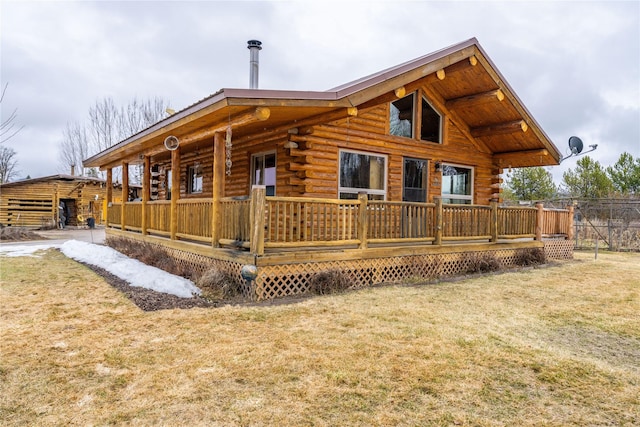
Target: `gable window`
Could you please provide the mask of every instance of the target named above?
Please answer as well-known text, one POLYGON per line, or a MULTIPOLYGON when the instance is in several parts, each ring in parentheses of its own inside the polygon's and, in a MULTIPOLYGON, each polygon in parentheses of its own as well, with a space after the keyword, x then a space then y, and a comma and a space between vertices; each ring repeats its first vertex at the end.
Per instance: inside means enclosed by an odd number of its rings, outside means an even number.
POLYGON ((410 138, 414 138, 414 135, 418 134, 421 140, 439 143, 441 142, 441 126, 442 120, 441 116, 431 105, 425 97, 421 97, 421 102, 417 106, 415 100, 417 92, 416 92, 390 103, 389 132, 392 135, 410 138), (416 129, 419 116, 420 120, 419 131, 416 129))
POLYGON ((368 198, 374 200, 384 200, 386 197, 386 178, 387 172, 386 168, 387 160, 386 156, 378 154, 371 154, 344 150, 340 150, 339 178, 339 197, 342 199, 357 199, 359 192, 367 192, 368 198))
POLYGON ((448 164, 442 164, 442 202, 446 204, 472 204, 473 200, 472 192, 473 190, 473 168, 466 167, 448 164))
POLYGON ((412 138, 413 136, 414 108, 414 94, 410 94, 402 98, 391 103, 390 108, 390 134, 398 136, 412 138))
POLYGON ((267 196, 276 196, 275 186, 276 188, 276 156, 274 151, 269 153, 265 153, 254 155, 252 157, 252 175, 251 185, 260 185, 265 186, 267 196))
POLYGON ((203 180, 202 169, 199 164, 195 164, 195 165, 188 167, 188 185, 187 192, 192 194, 195 193, 202 193, 203 189, 203 180))
POLYGON ((404 158, 403 165, 403 201, 414 202, 426 202, 427 198, 427 161, 422 159, 404 158))

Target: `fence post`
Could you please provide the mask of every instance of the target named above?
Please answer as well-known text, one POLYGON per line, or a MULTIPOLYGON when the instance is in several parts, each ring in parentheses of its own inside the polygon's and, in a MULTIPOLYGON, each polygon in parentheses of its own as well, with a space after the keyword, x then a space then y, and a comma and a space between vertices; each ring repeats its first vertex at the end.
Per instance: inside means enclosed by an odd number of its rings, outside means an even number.
POLYGON ((535 240, 540 241, 542 241, 543 228, 544 224, 544 206, 541 202, 536 204, 537 212, 536 221, 535 236, 535 240))
POLYGON ((255 255, 264 255, 264 236, 265 228, 266 188, 263 186, 254 186, 251 193, 251 215, 253 227, 252 230, 250 244, 250 252, 255 255))
POLYGON ((126 231, 126 204, 128 200, 129 181, 128 178, 128 163, 123 162, 121 168, 122 166, 122 188, 121 195, 122 199, 121 210, 121 231, 126 231))
POLYGON ((493 199, 490 201, 491 211, 490 228, 491 238, 490 242, 497 242, 498 238, 498 201, 493 199))
POLYGON ((434 197, 435 205, 435 222, 436 220, 435 229, 435 236, 434 245, 442 245, 443 216, 443 206, 441 197, 434 197))
POLYGON ((569 206, 568 211, 569 219, 568 217, 568 221, 567 240, 573 240, 574 238, 574 206, 572 205, 573 206, 569 206))
POLYGON ((358 224, 358 234, 360 241, 359 249, 366 249, 368 246, 367 237, 368 231, 368 224, 369 216, 367 211, 368 199, 368 194, 363 192, 358 194, 359 207, 358 224))

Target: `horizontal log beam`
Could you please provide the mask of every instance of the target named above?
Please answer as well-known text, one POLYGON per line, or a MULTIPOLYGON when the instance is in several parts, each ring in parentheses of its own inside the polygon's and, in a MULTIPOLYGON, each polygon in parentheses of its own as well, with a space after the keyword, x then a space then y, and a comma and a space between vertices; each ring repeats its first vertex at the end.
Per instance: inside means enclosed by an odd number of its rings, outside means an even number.
POLYGON ((225 122, 215 127, 206 129, 189 135, 180 139, 180 144, 185 144, 210 137, 212 137, 215 133, 226 131, 229 127, 234 128, 251 122, 267 120, 270 116, 270 109, 266 107, 258 107, 253 110, 231 117, 228 122, 225 122))
POLYGON ((461 97, 449 100, 447 100, 445 104, 448 109, 453 109, 466 107, 483 104, 485 103, 498 101, 499 102, 504 99, 504 93, 499 89, 490 91, 461 97))
POLYGON ((509 134, 523 132, 527 132, 528 126, 524 120, 518 120, 509 122, 474 128, 469 129, 473 137, 478 137, 509 134))
POLYGON ((496 164, 502 167, 518 167, 527 163, 522 161, 523 158, 530 158, 535 156, 546 157, 550 155, 547 149, 537 149, 535 150, 531 150, 512 152, 497 153, 493 156, 496 164))

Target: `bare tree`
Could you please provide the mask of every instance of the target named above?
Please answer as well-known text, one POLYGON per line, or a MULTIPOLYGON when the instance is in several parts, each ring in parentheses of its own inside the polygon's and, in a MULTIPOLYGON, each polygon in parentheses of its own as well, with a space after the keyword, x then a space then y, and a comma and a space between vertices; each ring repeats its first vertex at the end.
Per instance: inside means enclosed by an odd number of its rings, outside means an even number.
POLYGON ((89 148, 89 142, 88 140, 85 126, 78 122, 68 122, 63 132, 63 139, 60 144, 59 156, 63 164, 74 170, 78 175, 85 175, 85 171, 82 165, 82 161, 88 156, 89 148))
MULTIPOLYGON (((8 117, 0 122, 0 143, 4 143, 16 135, 24 126, 16 127, 15 120, 17 116, 17 108, 12 111, 8 117)), ((6 83, 3 88, 0 97, 0 105, 4 100, 5 95, 8 87, 8 83, 6 83)))
MULTIPOLYGON (((72 165, 80 166, 83 160, 110 147, 136 133, 156 123, 162 119, 168 106, 168 102, 158 97, 146 100, 133 99, 125 106, 118 108, 112 98, 106 98, 97 101, 89 110, 89 121, 85 124, 73 122, 67 124, 60 147, 60 159, 67 170, 72 165)), ((140 182, 142 172, 137 168, 131 168, 132 182, 140 182)), ((97 177, 98 171, 79 169, 82 173, 97 177)), ((118 180, 121 174, 118 167, 114 171, 114 179, 118 180)))
POLYGON ((4 183, 9 182, 17 176, 17 160, 15 159, 16 153, 12 148, 2 145, 0 145, 0 184, 4 183))

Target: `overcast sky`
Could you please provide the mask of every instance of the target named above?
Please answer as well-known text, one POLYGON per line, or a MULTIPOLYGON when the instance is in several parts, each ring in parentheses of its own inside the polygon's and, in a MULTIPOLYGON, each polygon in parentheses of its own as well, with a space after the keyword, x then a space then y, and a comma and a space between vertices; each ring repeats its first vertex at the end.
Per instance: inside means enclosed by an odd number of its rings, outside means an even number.
MULTIPOLYGON (((475 36, 506 79, 561 152, 565 154, 568 137, 578 135, 587 145, 598 144, 598 149, 590 155, 604 166, 612 165, 624 150, 640 158, 640 1, 545 2, 337 1, 264 1, 260 2, 184 1, 119 1, 81 2, 0 0, 1 82, 10 84, 1 108, 3 120, 17 107, 17 123, 25 128, 7 144, 17 151, 19 178, 69 173, 59 159, 58 149, 67 121, 87 121, 89 107, 105 97, 112 97, 117 105, 125 105, 133 98, 163 97, 177 111, 223 88, 247 88, 249 84, 249 53, 246 40, 257 39, 264 43, 260 56, 260 89, 326 90, 475 36)), ((557 184, 565 170, 576 166, 576 159, 570 159, 550 169, 557 184)))

